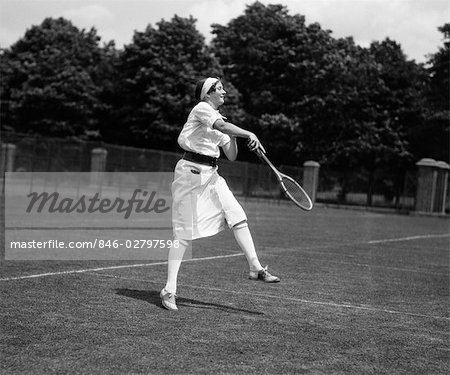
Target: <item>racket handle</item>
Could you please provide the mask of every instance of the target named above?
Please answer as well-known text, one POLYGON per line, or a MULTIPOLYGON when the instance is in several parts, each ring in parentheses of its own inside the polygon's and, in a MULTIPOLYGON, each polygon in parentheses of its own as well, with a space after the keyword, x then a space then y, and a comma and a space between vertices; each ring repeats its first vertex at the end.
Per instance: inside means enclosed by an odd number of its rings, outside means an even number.
POLYGON ((260 148, 255 149, 254 151, 259 158, 264 161, 264 159, 262 155, 263 155, 263 153, 260 148))

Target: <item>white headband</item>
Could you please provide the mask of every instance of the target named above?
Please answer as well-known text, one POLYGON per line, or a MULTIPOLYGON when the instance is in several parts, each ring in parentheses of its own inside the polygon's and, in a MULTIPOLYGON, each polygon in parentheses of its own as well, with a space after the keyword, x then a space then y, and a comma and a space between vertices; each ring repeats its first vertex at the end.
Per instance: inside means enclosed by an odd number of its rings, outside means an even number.
POLYGON ((215 83, 219 81, 217 80, 219 79, 210 77, 206 79, 202 87, 200 98, 200 100, 203 100, 208 92, 215 83))

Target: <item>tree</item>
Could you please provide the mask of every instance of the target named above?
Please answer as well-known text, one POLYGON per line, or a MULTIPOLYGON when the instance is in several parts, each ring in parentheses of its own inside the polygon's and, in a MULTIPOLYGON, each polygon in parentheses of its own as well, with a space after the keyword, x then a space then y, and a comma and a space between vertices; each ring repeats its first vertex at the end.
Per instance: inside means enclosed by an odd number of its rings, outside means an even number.
MULTIPOLYGON (((242 94, 243 106, 248 115, 248 121, 258 134, 262 134, 270 149, 276 151, 274 159, 279 162, 290 163, 311 158, 336 168, 348 169, 369 163, 376 164, 388 154, 403 156, 406 152, 396 119, 403 110, 390 108, 381 102, 387 92, 393 98, 397 95, 404 95, 410 88, 396 90, 389 81, 394 75, 389 75, 388 61, 384 61, 372 51, 356 46, 352 38, 334 39, 329 30, 323 30, 318 23, 307 25, 302 15, 290 15, 286 7, 279 5, 264 5, 257 2, 247 7, 244 14, 230 21, 227 26, 213 25, 214 38, 212 45, 227 74, 242 94), (291 147, 283 148, 273 141, 275 132, 281 132, 289 141, 291 147), (279 127, 274 122, 280 119, 279 127)), ((414 73, 414 65, 397 56, 402 62, 401 67, 407 67, 407 74, 414 73)), ((388 48, 382 44, 379 50, 388 48)))
POLYGON ((301 162, 306 159, 315 159, 325 166, 344 171, 359 169, 368 172, 371 187, 376 170, 389 167, 401 168, 411 161, 411 149, 407 139, 408 129, 422 121, 424 107, 421 96, 426 80, 425 70, 413 61, 408 61, 397 43, 388 39, 382 42, 374 42, 369 49, 356 46, 352 38, 333 39, 331 31, 322 29, 318 23, 307 25, 302 15, 290 15, 286 7, 279 5, 266 5, 256 2, 247 7, 244 14, 232 20, 225 26, 213 25, 214 38, 211 45, 228 75, 242 95, 244 109, 248 114, 248 120, 257 134, 261 134, 275 161, 281 163, 301 162))
POLYGON ((407 60, 401 49, 400 45, 389 39, 380 43, 376 42, 371 44, 370 50, 380 68, 380 77, 383 83, 381 90, 377 92, 373 99, 385 115, 383 121, 389 128, 390 138, 385 143, 390 146, 391 154, 386 161, 390 164, 394 163, 398 166, 413 160, 412 150, 407 137, 408 131, 412 128, 419 125, 423 122, 425 107, 423 96, 427 81, 427 73, 423 66, 407 60))
MULTIPOLYGON (((360 81, 354 84, 359 94, 348 103, 352 109, 351 120, 346 125, 345 136, 336 141, 334 154, 337 159, 345 157, 338 165, 345 165, 345 160, 350 161, 361 170, 366 172, 368 176, 368 199, 367 204, 371 206, 373 189, 375 182, 375 173, 381 170, 392 175, 401 175, 403 171, 412 160, 411 148, 407 138, 408 130, 422 121, 424 107, 422 97, 423 88, 426 81, 426 73, 424 69, 413 61, 408 61, 399 44, 387 38, 384 42, 373 42, 364 58, 360 56, 359 61, 365 68, 358 76, 360 81)), ((396 178, 395 182, 386 180, 382 183, 392 186, 402 180, 396 178)))
MULTIPOLYGON (((308 152, 310 157, 315 157, 317 149, 313 145, 318 144, 314 134, 307 134, 304 129, 317 127, 317 115, 327 109, 324 97, 326 92, 331 92, 334 84, 333 38, 328 30, 322 30, 318 24, 306 25, 304 15, 289 15, 287 8, 281 5, 264 5, 257 2, 247 7, 244 14, 230 21, 227 26, 213 25, 214 38, 212 42, 213 49, 220 62, 224 67, 226 75, 230 78, 242 95, 243 107, 247 114, 246 123, 259 134, 266 135, 263 140, 275 151, 277 147, 268 133, 265 124, 269 115, 273 118, 289 118, 292 126, 285 127, 282 131, 293 143, 291 148, 293 155, 279 149, 273 156, 275 161, 289 163, 302 159, 308 152), (301 145, 300 138, 306 133, 308 137, 301 145)), ((272 126, 274 132, 278 130, 272 126)))
POLYGON ((429 73, 431 78, 430 81, 430 90, 428 94, 429 103, 436 109, 449 110, 450 101, 449 82, 449 72, 450 50, 450 23, 447 23, 437 29, 443 34, 444 45, 435 53, 431 55, 428 63, 430 64, 429 73))
POLYGON ((450 134, 449 128, 450 118, 450 103, 449 94, 450 90, 449 81, 450 41, 450 22, 437 28, 443 35, 444 44, 436 53, 431 55, 428 61, 428 71, 429 79, 427 87, 424 91, 424 98, 427 108, 424 121, 418 124, 410 130, 409 135, 416 161, 422 158, 432 158, 443 161, 450 162, 449 146, 450 134))
POLYGON ((105 77, 104 72, 109 60, 107 56, 114 48, 114 44, 108 44, 103 48, 99 47, 100 38, 94 28, 88 31, 77 29, 71 22, 61 18, 55 19, 47 18, 38 26, 31 27, 20 40, 2 54, 0 66, 3 82, 1 94, 2 108, 2 126, 7 129, 13 129, 17 131, 56 136, 88 136, 98 133, 99 121, 96 114, 107 109, 101 99, 105 77))
MULTIPOLYGON (((206 76, 222 76, 223 72, 217 61, 206 46, 203 37, 195 27, 196 20, 192 17, 186 18, 174 16, 171 21, 160 20, 156 29, 150 25, 142 32, 135 32, 132 43, 126 46, 120 57, 117 91, 121 106, 115 114, 116 122, 112 129, 105 129, 105 139, 117 139, 140 146, 169 149, 176 149, 176 138, 184 123, 190 110, 195 103, 194 94, 195 81, 206 76)), ((226 85, 232 101, 230 106, 237 102, 238 92, 230 85, 226 85)))

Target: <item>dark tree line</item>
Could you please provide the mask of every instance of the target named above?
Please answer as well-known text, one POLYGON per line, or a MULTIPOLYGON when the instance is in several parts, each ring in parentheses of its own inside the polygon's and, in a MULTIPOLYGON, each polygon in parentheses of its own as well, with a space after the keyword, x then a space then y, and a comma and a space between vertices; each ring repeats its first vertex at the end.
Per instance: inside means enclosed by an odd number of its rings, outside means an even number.
MULTIPOLYGON (((304 16, 291 14, 283 5, 264 5, 258 2, 247 7, 243 14, 224 25, 213 25, 214 38, 209 46, 196 28, 196 19, 175 16, 169 21, 162 21, 141 31, 136 31, 131 42, 119 51, 112 42, 101 45, 96 29, 80 30, 67 20, 49 18, 27 30, 24 36, 0 55, 1 84, 1 125, 4 130, 54 136, 101 140, 105 142, 177 151, 176 137, 194 103, 193 89, 196 79, 211 75, 221 77, 228 92, 228 100, 222 111, 233 122, 255 131, 262 138, 275 162, 290 164, 312 159, 337 169, 364 168, 370 172, 380 168, 400 169, 425 156, 449 161, 449 57, 450 23, 440 27, 445 45, 429 57, 426 66, 407 59, 399 44, 389 39, 371 44, 367 49, 355 44, 352 38, 334 38, 331 31, 322 29, 318 23, 306 24, 304 16)), ((248 158, 250 153, 243 151, 240 158, 248 158)))

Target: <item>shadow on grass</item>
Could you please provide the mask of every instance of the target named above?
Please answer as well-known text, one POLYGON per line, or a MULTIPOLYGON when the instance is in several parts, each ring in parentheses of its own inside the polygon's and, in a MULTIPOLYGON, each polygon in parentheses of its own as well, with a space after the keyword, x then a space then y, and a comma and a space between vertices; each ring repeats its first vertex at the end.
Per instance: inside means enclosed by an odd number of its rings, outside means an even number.
MULTIPOLYGON (((180 308, 180 306, 192 308, 213 309, 224 311, 230 313, 242 313, 256 315, 264 315, 262 312, 232 307, 215 303, 207 302, 186 298, 181 297, 177 297, 177 304, 180 308)), ((159 295, 160 291, 148 290, 122 289, 116 289, 116 293, 119 295, 137 299, 145 301, 163 309, 165 308, 161 304, 161 300, 159 295)))

